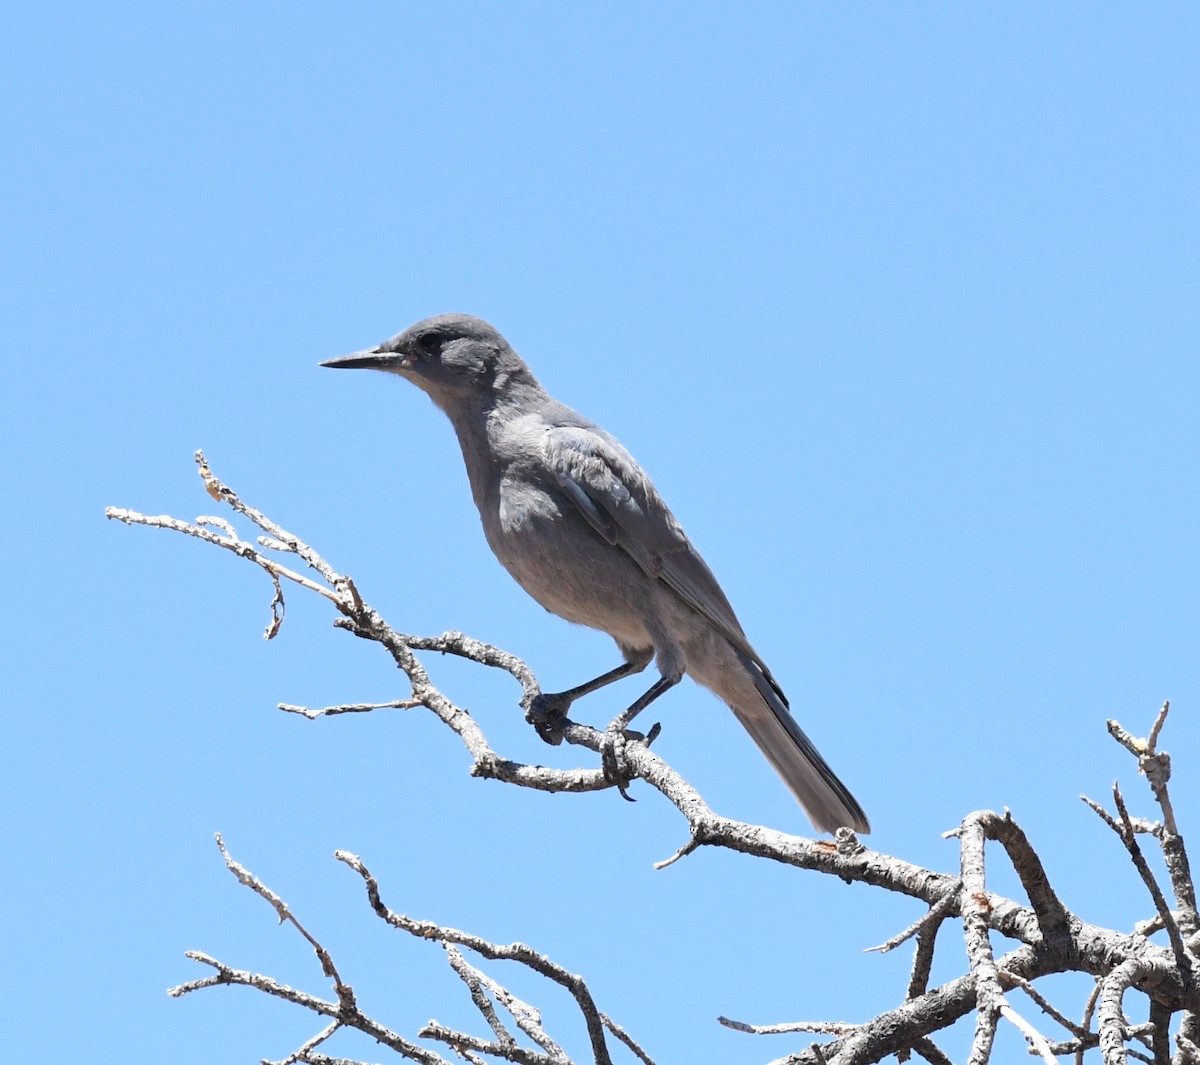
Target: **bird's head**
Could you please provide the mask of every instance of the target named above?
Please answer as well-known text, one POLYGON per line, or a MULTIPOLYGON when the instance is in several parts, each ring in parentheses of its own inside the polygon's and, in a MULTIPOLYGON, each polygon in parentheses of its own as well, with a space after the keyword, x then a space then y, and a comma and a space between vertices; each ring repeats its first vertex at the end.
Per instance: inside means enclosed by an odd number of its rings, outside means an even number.
POLYGON ((503 393, 522 384, 537 385, 525 364, 498 331, 485 321, 468 315, 453 313, 424 319, 376 347, 322 362, 322 366, 337 368, 369 368, 399 374, 427 392, 437 405, 448 411, 467 403, 471 398, 492 393, 503 393))

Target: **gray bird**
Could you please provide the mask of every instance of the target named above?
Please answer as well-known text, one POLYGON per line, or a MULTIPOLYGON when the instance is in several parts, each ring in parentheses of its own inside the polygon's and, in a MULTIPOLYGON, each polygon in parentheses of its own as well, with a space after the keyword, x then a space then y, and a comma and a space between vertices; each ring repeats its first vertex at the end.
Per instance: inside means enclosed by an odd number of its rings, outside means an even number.
POLYGON ((568 620, 608 633, 616 642, 625 664, 577 687, 542 699, 541 708, 564 712, 573 700, 656 662, 660 677, 611 727, 621 728, 686 673, 724 700, 801 804, 817 829, 831 833, 843 826, 868 833, 868 817, 793 719, 781 688, 749 642, 719 584, 641 467, 609 433, 548 395, 519 356, 490 324, 468 315, 447 314, 422 320, 379 346, 321 363, 334 368, 369 368, 397 374, 421 388, 447 414, 457 434, 487 541, 506 570, 544 608, 568 620))

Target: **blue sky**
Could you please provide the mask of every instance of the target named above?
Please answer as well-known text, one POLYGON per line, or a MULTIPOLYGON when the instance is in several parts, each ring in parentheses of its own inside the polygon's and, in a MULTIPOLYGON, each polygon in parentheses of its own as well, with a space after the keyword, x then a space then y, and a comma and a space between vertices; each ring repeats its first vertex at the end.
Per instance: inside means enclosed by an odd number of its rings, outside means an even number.
MULTIPOLYGON (((190 464, 197 446, 242 496, 318 547, 402 631, 460 629, 523 655, 553 690, 615 664, 610 642, 545 614, 508 579, 485 547, 448 423, 403 381, 319 370, 318 360, 369 345, 434 312, 466 310, 495 322, 553 393, 606 426, 642 461, 711 565, 803 723, 873 817, 872 846, 942 870, 958 855, 940 835, 973 809, 1010 807, 1042 852, 1066 903, 1087 920, 1128 928, 1152 908, 1115 840, 1075 796, 1103 797, 1119 775, 1136 811, 1151 812, 1130 761, 1103 733, 1110 716, 1143 733, 1164 697, 1177 708, 1166 733, 1184 832, 1200 817, 1196 452, 1200 14, 1190 5, 441 4, 48 4, 9 12, 4 87, 3 296, 10 360, 3 438, 7 473, 8 647, 8 1053, 30 1063, 117 1055, 132 1063, 280 1059, 317 1028, 300 1012, 236 988, 170 1001, 163 989, 202 974, 181 952, 195 948, 319 993, 328 990, 310 953, 221 867, 212 832, 290 901, 380 1019, 409 1035, 428 1018, 466 1022, 471 1009, 436 948, 390 936, 367 911, 357 879, 329 857, 340 846, 363 856, 395 908, 502 941, 520 937, 588 978, 600 1005, 662 1061, 764 1061, 806 1045, 804 1037, 760 1041, 716 1027, 718 1013, 754 1022, 867 1018, 902 997, 910 956, 862 954, 919 916, 908 902, 726 854, 700 853, 660 873, 650 867, 684 842, 682 822, 642 787, 639 802, 526 794, 471 779, 455 739, 416 714, 301 721, 273 705, 397 698, 405 688, 378 650, 332 629, 326 604, 293 591, 282 635, 264 643, 270 587, 249 567, 188 540, 104 522, 106 504, 189 517, 213 510, 190 464)), ((690 683, 663 699, 659 748, 724 813, 803 833, 807 822, 721 705, 690 683)), ((522 721, 511 682, 435 660, 432 671, 512 757, 571 766, 584 756, 541 746, 522 721)), ((556 1036, 578 1052, 583 1038, 552 990, 491 967, 544 1009, 556 1036)), ((625 705, 623 690, 578 708, 597 723, 625 705)), ((961 949, 946 934, 938 977, 962 971, 961 949)), ((374 1046, 348 1040, 330 1050, 378 1061, 374 1046)), ((1066 984, 1057 1005, 1078 1014, 1079 987, 1066 984)), ((1016 890, 998 854, 996 888, 1016 890)))

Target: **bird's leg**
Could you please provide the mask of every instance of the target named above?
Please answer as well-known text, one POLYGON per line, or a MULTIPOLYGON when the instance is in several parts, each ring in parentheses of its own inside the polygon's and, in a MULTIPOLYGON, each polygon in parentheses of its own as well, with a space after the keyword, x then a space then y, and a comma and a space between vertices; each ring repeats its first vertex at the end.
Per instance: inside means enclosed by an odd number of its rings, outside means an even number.
MULTIPOLYGON (((663 675, 627 709, 610 723, 605 732, 601 749, 602 767, 606 778, 615 783, 622 797, 630 801, 636 801, 627 793, 627 786, 632 777, 625 760, 624 751, 627 737, 625 730, 640 713, 666 691, 680 682, 682 678, 682 672, 663 675)), ((658 729, 657 725, 652 729, 648 740, 654 738, 658 729)))
POLYGON ((531 700, 525 719, 531 723, 544 741, 554 745, 560 744, 563 738, 562 729, 567 711, 575 700, 623 678, 640 672, 646 668, 651 655, 640 655, 591 680, 560 693, 540 693, 531 700))

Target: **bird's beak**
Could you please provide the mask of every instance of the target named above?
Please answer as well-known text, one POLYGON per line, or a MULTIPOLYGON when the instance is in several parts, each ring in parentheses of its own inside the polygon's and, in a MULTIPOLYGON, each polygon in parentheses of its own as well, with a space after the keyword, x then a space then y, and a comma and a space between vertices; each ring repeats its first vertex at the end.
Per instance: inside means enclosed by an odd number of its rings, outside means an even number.
POLYGON ((367 349, 321 362, 320 366, 336 368, 369 368, 386 371, 395 369, 402 365, 404 356, 395 352, 385 351, 377 347, 372 349, 367 349))

